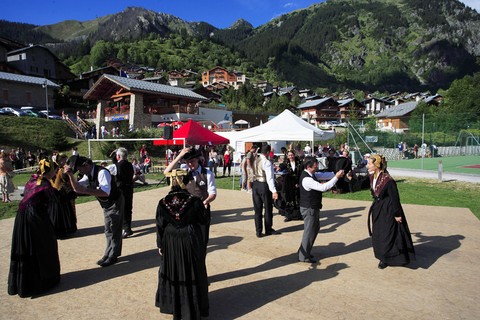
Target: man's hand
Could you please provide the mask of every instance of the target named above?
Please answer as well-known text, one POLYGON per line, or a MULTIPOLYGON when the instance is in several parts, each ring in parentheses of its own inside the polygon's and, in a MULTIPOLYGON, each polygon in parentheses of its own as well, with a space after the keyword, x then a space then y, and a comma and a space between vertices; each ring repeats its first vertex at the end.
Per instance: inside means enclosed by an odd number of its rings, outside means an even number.
POLYGON ((272 195, 272 199, 275 200, 279 199, 278 198, 278 192, 274 192, 272 195))
POLYGON ((339 179, 344 176, 344 170, 339 170, 336 174, 337 179, 339 179))
POLYGON ((180 153, 180 154, 182 157, 187 153, 192 150, 192 147, 186 147, 182 149, 180 153))

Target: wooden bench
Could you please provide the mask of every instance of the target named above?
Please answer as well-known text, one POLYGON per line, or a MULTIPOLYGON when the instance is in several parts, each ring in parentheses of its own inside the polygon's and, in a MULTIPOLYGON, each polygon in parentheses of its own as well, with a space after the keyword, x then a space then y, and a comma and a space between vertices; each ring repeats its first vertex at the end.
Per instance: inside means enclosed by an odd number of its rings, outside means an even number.
POLYGON ((163 165, 155 165, 151 167, 150 170, 153 173, 163 173, 163 172, 165 168, 163 165))

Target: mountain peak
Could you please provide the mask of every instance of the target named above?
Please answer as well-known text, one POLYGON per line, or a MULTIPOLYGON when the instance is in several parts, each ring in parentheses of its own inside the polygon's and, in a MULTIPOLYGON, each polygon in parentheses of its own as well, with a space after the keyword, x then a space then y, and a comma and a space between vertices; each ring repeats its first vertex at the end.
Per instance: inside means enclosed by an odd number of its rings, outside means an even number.
POLYGON ((247 21, 241 18, 237 20, 227 29, 237 29, 241 28, 248 29, 253 29, 253 25, 247 21))

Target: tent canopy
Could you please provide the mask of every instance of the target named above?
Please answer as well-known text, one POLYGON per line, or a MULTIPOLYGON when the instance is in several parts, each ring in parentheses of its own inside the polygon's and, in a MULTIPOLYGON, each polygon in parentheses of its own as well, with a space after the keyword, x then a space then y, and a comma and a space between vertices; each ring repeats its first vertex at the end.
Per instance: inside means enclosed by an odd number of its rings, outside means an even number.
POLYGON ((310 141, 313 143, 314 141, 329 140, 335 138, 335 132, 324 131, 313 126, 294 114, 290 111, 286 109, 279 115, 265 123, 255 127, 230 134, 228 132, 225 136, 223 132, 219 132, 220 135, 228 137, 232 140, 241 141, 259 142, 274 141, 310 141))
POLYGON ((199 124, 193 120, 189 120, 180 128, 174 131, 172 140, 162 139, 154 140, 154 145, 174 145, 183 144, 183 138, 186 145, 214 145, 227 144, 229 143, 229 139, 222 137, 203 127, 199 124))

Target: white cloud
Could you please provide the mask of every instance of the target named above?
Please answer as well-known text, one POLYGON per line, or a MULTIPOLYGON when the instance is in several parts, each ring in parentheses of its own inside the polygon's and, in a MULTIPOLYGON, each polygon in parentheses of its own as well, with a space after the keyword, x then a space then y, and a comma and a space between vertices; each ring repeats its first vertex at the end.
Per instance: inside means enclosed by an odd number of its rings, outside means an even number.
POLYGON ((480 13, 480 0, 464 0, 460 2, 462 2, 466 5, 474 9, 476 9, 476 11, 480 13))
POLYGON ((293 7, 297 5, 296 4, 292 2, 287 2, 289 3, 285 3, 283 6, 283 8, 293 7))

